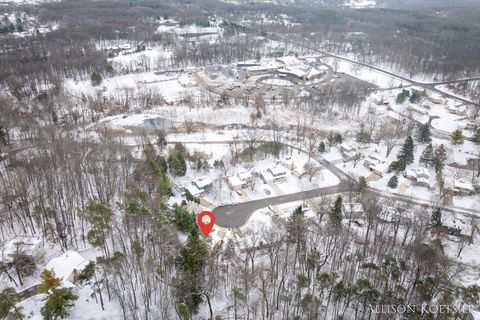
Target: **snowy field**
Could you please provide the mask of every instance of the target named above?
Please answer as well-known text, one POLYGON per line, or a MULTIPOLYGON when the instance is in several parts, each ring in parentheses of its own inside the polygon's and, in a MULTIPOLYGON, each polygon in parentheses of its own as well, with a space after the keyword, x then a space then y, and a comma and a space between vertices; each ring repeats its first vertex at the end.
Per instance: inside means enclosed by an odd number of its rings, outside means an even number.
POLYGON ((323 62, 333 67, 334 71, 344 73, 362 80, 373 84, 383 89, 395 87, 408 85, 406 82, 386 74, 342 60, 331 57, 327 58, 323 58, 323 62))
POLYGON ((152 90, 156 93, 160 93, 167 102, 175 102, 180 98, 189 95, 193 95, 199 92, 192 88, 187 88, 182 86, 178 80, 178 76, 173 76, 157 75, 153 72, 131 74, 123 75, 103 79, 102 84, 96 87, 92 86, 91 82, 87 80, 83 81, 76 81, 68 78, 65 82, 66 91, 75 96, 80 97, 83 95, 91 96, 103 91, 103 95, 107 97, 110 95, 114 96, 123 95, 128 91, 135 93, 143 90, 144 91, 152 90))

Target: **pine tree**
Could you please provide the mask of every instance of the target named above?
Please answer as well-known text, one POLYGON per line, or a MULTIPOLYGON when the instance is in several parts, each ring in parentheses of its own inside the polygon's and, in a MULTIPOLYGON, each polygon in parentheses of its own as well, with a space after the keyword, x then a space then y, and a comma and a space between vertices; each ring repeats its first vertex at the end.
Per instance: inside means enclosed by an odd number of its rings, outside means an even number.
POLYGON ((160 177, 159 186, 159 190, 161 195, 166 198, 171 195, 171 185, 170 181, 168 177, 165 173, 162 173, 160 177))
POLYGON ((440 208, 436 208, 432 213, 431 220, 431 227, 434 228, 439 226, 442 225, 442 213, 440 208))
POLYGON ((440 145, 440 146, 436 148, 434 153, 433 162, 435 169, 437 173, 442 171, 446 163, 447 159, 447 153, 445 148, 443 144, 440 145))
POLYGON ((101 76, 98 72, 93 72, 91 75, 91 85, 94 86, 99 86, 102 82, 103 80, 101 76))
POLYGON ((188 310, 192 313, 197 313, 199 306, 203 301, 203 297, 202 293, 204 290, 202 281, 199 281, 199 278, 203 278, 204 269, 207 263, 208 256, 208 247, 205 241, 199 237, 197 228, 193 228, 193 229, 189 236, 186 244, 182 247, 176 260, 176 266, 178 270, 178 276, 174 284, 176 300, 180 303, 184 303, 188 306, 188 310))
POLYGON ((396 175, 392 176, 389 180, 387 186, 393 189, 394 189, 398 187, 398 179, 396 175))
POLYGON ((343 138, 341 134, 339 133, 335 133, 334 138, 334 142, 337 144, 341 144, 343 142, 343 138))
POLYGON ((342 217, 342 197, 340 196, 338 196, 334 204, 334 206, 330 211, 330 220, 333 226, 338 227, 341 225, 342 217))
POLYGON ((41 309, 41 314, 45 320, 53 320, 65 318, 69 316, 69 309, 74 305, 74 301, 78 299, 78 295, 75 295, 72 288, 55 288, 46 298, 46 303, 41 309))
POLYGON ((8 287, 0 291, 0 319, 24 319, 24 316, 19 308, 16 307, 16 305, 19 301, 18 295, 14 288, 8 287))
POLYGON ((407 90, 403 89, 402 92, 397 95, 396 102, 398 104, 403 104, 405 102, 406 98, 410 96, 410 92, 407 90))
POLYGON ((173 209, 174 216, 175 220, 175 222, 179 230, 188 234, 192 232, 195 227, 196 229, 195 219, 194 215, 188 212, 187 210, 182 207, 175 205, 173 209))
POLYGON ((414 145, 413 140, 411 136, 408 136, 405 141, 401 149, 397 155, 397 159, 399 160, 403 160, 406 164, 410 164, 413 163, 414 159, 414 145))
POLYGON ((44 269, 42 273, 41 274, 42 283, 38 285, 37 289, 38 293, 47 293, 54 289, 59 287, 61 283, 60 279, 55 277, 55 273, 51 270, 44 269))
POLYGON ((176 170, 176 175, 179 176, 185 176, 187 169, 186 163, 182 154, 180 153, 179 152, 176 156, 178 166, 176 170))
POLYGON ((398 161, 393 161, 390 165, 387 171, 388 172, 395 172, 397 173, 405 170, 406 168, 406 164, 404 160, 396 160, 398 161))
POLYGON ((288 220, 287 229, 288 237, 290 241, 299 244, 304 237, 306 225, 305 224, 305 218, 302 206, 300 206, 295 209, 291 215, 288 220))
POLYGON ((324 141, 321 141, 319 145, 318 151, 321 153, 323 153, 327 150, 326 149, 324 141))
POLYGON ((464 143, 464 138, 462 130, 458 129, 454 131, 453 131, 451 135, 451 143, 454 145, 459 145, 464 143))
POLYGON ((369 187, 368 182, 364 176, 360 176, 358 180, 357 187, 357 189, 360 193, 361 192, 367 188, 369 187))
POLYGON ((428 123, 422 125, 420 125, 417 130, 416 135, 416 140, 420 143, 429 143, 432 141, 430 127, 428 123))
POLYGON ((425 167, 432 165, 434 161, 434 152, 433 147, 431 143, 429 143, 425 148, 419 160, 420 163, 424 163, 425 167))

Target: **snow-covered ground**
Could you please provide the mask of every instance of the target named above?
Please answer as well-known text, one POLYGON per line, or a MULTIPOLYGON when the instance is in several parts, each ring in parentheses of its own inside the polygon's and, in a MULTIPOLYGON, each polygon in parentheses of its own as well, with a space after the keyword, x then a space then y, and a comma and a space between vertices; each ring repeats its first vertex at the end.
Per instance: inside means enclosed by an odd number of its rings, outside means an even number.
POLYGON ((161 94, 167 102, 174 102, 188 95, 194 95, 198 92, 193 88, 187 88, 182 86, 178 80, 178 76, 166 75, 158 75, 153 72, 148 72, 144 73, 140 73, 116 76, 109 78, 105 78, 99 86, 94 87, 89 80, 81 81, 76 81, 68 78, 65 82, 66 91, 75 96, 80 97, 83 95, 92 96, 99 92, 103 92, 104 97, 117 97, 130 93, 131 95, 140 91, 153 91, 157 94, 161 94))
POLYGON ((409 83, 386 74, 381 72, 364 67, 339 59, 331 57, 323 58, 323 62, 333 67, 334 71, 344 73, 370 83, 376 85, 381 88, 389 88, 408 85, 409 83))

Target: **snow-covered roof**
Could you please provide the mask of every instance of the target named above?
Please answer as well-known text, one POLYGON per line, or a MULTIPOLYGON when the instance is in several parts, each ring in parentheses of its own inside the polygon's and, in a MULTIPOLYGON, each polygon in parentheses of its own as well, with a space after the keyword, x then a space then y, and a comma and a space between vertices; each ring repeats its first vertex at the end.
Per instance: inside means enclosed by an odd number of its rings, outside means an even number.
POLYGON ((252 178, 252 173, 248 171, 240 171, 242 172, 238 172, 237 175, 240 179, 246 181, 244 180, 248 180, 252 178))
POLYGON ((426 185, 430 185, 430 182, 428 178, 421 177, 417 177, 417 183, 426 184, 426 185))
POLYGON ((287 66, 300 65, 302 64, 302 62, 294 56, 284 56, 286 57, 277 58, 277 60, 281 62, 285 65, 287 66))
POLYGON ((2 252, 2 259, 9 261, 13 255, 14 255, 18 252, 31 256, 35 256, 35 250, 40 246, 42 242, 39 238, 27 237, 17 237, 7 242, 4 246, 2 252))
POLYGON ((286 169, 282 166, 275 166, 277 167, 270 168, 268 169, 270 173, 274 176, 286 175, 286 169))
POLYGON ((233 187, 233 188, 242 186, 245 183, 239 177, 235 176, 232 176, 228 178, 228 182, 231 187, 233 187))
POLYGON ((196 196, 201 194, 205 192, 205 190, 197 188, 195 185, 192 184, 185 187, 185 188, 191 195, 196 196))
POLYGON ((74 251, 68 251, 59 257, 51 259, 48 263, 45 268, 54 272, 56 277, 62 280, 68 280, 71 275, 75 269, 80 272, 86 267, 89 261, 84 258, 78 253, 74 251))
POLYGON ((271 68, 261 65, 263 66, 247 66, 245 69, 249 71, 267 71, 271 69, 271 68))
POLYGON ((262 171, 260 174, 260 175, 264 181, 269 182, 274 181, 275 179, 274 177, 270 172, 266 171, 262 171))
POLYGON ((203 189, 212 184, 212 180, 210 177, 204 176, 202 177, 201 177, 192 181, 192 183, 196 185, 199 189, 203 189))
POLYGON ((464 189, 465 190, 473 191, 475 190, 472 184, 471 183, 460 180, 454 180, 454 188, 464 189))
POLYGON ((289 74, 293 75, 300 78, 304 77, 306 75, 306 71, 303 70, 299 68, 281 68, 283 69, 278 69, 278 72, 289 74))
POLYGON ((383 162, 384 163, 379 163, 371 167, 371 169, 378 172, 383 173, 387 171, 389 166, 387 163, 383 162))
POLYGON ((339 147, 344 150, 348 152, 348 151, 352 151, 356 150, 356 148, 348 143, 345 142, 341 144, 340 143, 339 147))
POLYGON ((454 219, 448 218, 441 224, 443 225, 450 228, 460 229, 461 233, 462 234, 466 235, 470 235, 472 230, 471 226, 472 225, 467 222, 458 219, 454 219))
POLYGON ((423 168, 419 167, 421 168, 416 168, 416 176, 419 177, 423 177, 428 178, 430 177, 430 173, 428 169, 427 168, 423 168))
POLYGON ((167 202, 167 205, 170 207, 174 207, 172 206, 176 205, 180 206, 182 204, 183 200, 181 197, 178 197, 170 196, 167 202))

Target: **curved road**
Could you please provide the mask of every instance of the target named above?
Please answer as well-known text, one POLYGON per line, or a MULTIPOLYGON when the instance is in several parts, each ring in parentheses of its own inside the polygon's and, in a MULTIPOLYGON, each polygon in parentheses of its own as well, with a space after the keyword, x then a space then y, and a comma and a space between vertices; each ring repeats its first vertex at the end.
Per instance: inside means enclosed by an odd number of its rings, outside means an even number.
MULTIPOLYGON (((419 82, 383 69, 364 63, 343 57, 341 56, 316 49, 317 48, 305 47, 308 49, 321 54, 342 60, 365 67, 397 78, 410 83, 415 86, 421 87, 427 90, 430 90, 443 95, 450 98, 454 100, 460 101, 464 103, 473 105, 480 108, 480 104, 471 101, 458 96, 447 93, 436 88, 437 85, 439 85, 467 81, 480 80, 480 78, 478 77, 462 79, 448 81, 436 82, 429 83, 419 82)), ((301 46, 301 44, 288 40, 281 36, 273 34, 274 36, 279 38, 283 41, 289 43, 299 46, 301 46)))

